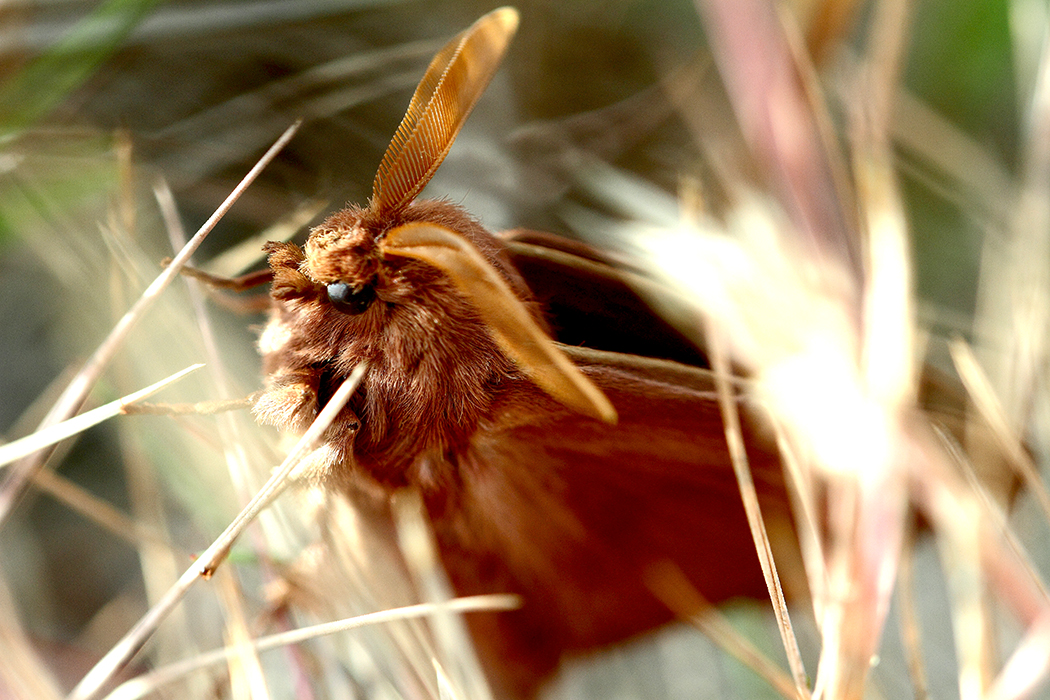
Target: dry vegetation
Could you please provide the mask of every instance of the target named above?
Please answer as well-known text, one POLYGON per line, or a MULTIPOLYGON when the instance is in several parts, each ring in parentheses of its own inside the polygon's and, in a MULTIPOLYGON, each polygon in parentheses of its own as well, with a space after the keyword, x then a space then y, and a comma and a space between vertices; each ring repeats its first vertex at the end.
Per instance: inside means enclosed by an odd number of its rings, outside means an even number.
MULTIPOLYGON (((1050 288, 1050 14, 1041 2, 985 3, 1001 15, 1017 102, 947 115, 914 63, 973 27, 929 25, 951 15, 951 4, 834 0, 773 6, 764 0, 697 0, 653 8, 645 3, 580 4, 572 16, 539 1, 523 4, 520 44, 430 190, 451 193, 491 225, 554 226, 620 252, 663 289, 655 302, 709 350, 715 370, 745 369, 783 449, 790 476, 809 599, 788 609, 768 567, 775 617, 766 603, 712 610, 667 572, 653 584, 714 642, 684 628, 572 668, 551 697, 906 697, 1017 698, 1038 695, 1050 666, 1049 498, 1041 471, 1048 433, 1046 375, 1050 288), (987 132, 955 125, 981 111, 1000 115, 987 132), (1015 142, 1016 163, 1008 166, 995 139, 1015 142), (588 82, 567 105, 563 82, 588 82)), ((487 7, 451 2, 436 28, 417 4, 358 8, 348 3, 214 5, 106 5, 70 38, 44 51, 71 19, 28 4, 9 10, 6 62, 13 77, 0 94, 0 226, 8 439, 106 403, 200 361, 207 365, 157 396, 163 402, 223 401, 245 396, 259 387, 249 317, 231 312, 157 262, 184 247, 183 220, 202 221, 265 148, 298 116, 306 122, 201 249, 211 271, 231 276, 258 264, 259 241, 295 237, 333 200, 361 199, 405 95, 436 45, 487 7), (179 51, 187 35, 199 41, 217 77, 226 50, 234 68, 257 67, 241 86, 186 78, 185 95, 165 98, 134 93, 162 72, 199 70, 179 51), (62 88, 39 88, 44 69, 63 76, 62 88)), ((362 491, 356 504, 305 484, 278 496, 235 541, 213 542, 294 449, 237 411, 212 415, 120 415, 80 437, 6 463, 0 476, 0 697, 29 698, 110 697, 486 697, 456 609, 513 604, 500 597, 451 604, 418 504, 410 495, 385 505, 362 491), (352 622, 353 632, 307 625, 388 610, 391 617, 352 622)), ((726 400, 727 441, 738 440, 734 403, 726 400)), ((981 86, 973 96, 1015 99, 1008 88, 981 86)), ((737 450, 738 477, 748 503, 746 453, 737 450)), ((768 552, 759 513, 752 513, 757 547, 768 552)))

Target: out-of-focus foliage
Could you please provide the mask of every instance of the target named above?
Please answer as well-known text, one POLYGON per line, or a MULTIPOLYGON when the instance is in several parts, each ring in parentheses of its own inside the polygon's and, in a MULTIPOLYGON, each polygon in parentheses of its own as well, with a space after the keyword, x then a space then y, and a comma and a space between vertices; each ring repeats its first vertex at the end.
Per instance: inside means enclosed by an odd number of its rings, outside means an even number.
MULTIPOLYGON (((367 198, 378 161, 433 50, 495 4, 478 0, 201 0, 44 3, 25 0, 0 7, 0 340, 0 432, 16 438, 42 414, 30 406, 57 374, 89 352, 170 250, 150 192, 158 176, 170 182, 189 230, 205 219, 264 148, 295 118, 306 117, 302 131, 223 222, 198 256, 201 261, 274 223, 310 198, 321 197, 336 205, 367 198), (117 156, 122 144, 131 144, 130 161, 117 156), (111 257, 124 277, 109 272, 111 257)), ((576 180, 577 167, 591 157, 613 164, 674 194, 684 178, 710 179, 712 167, 697 147, 666 82, 684 74, 696 86, 689 99, 704 106, 705 127, 733 134, 696 8, 689 0, 523 0, 520 31, 504 64, 427 193, 460 201, 492 228, 519 226, 570 233, 565 204, 601 206, 576 180)), ((0 534, 0 558, 31 635, 69 654, 56 657, 68 683, 140 612, 144 584, 136 566, 136 552, 34 491, 0 534)), ((915 4, 903 86, 961 134, 1007 178, 1017 168, 1021 107, 1031 85, 1019 85, 1010 31, 1011 5, 1003 0, 925 0, 915 4)), ((980 255, 989 222, 911 150, 900 150, 920 293, 937 306, 967 314, 973 310, 980 255)), ((62 464, 63 473, 125 506, 120 459, 175 454, 178 433, 137 418, 144 443, 129 447, 110 431, 92 432, 62 464)), ((172 530, 186 536, 180 546, 200 547, 234 507, 222 501, 231 488, 178 461, 161 470, 165 506, 183 518, 172 530), (187 517, 188 502, 207 505, 212 511, 187 517)), ((258 368, 247 327, 260 319, 214 312, 231 337, 224 351, 241 394, 256 388, 258 368)), ((123 359, 128 376, 142 377, 166 350, 179 357, 199 352, 196 345, 180 346, 182 321, 169 308, 157 320, 160 334, 123 359)), ((189 453, 215 451, 210 432, 189 422, 178 430, 206 436, 189 453)), ((201 398, 207 387, 185 388, 182 400, 201 398)), ((175 295, 170 308, 189 308, 185 297, 175 295)))

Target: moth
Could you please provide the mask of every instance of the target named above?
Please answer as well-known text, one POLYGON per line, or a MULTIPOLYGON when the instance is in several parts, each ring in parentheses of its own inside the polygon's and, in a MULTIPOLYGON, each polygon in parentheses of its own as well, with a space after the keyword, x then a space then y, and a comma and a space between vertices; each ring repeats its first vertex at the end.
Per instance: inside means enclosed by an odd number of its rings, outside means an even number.
MULTIPOLYGON (((408 487, 421 493, 448 576, 459 595, 511 591, 524 599, 520 610, 467 616, 479 655, 498 697, 531 698, 564 657, 618 642, 668 622, 674 617, 645 584, 650 567, 670 560, 711 601, 766 594, 725 443, 723 425, 709 371, 676 360, 698 361, 699 354, 652 314, 624 282, 623 273, 589 249, 547 234, 494 235, 462 208, 448 201, 416 199, 442 161, 499 64, 519 22, 515 9, 501 8, 486 15, 440 50, 428 67, 378 169, 368 206, 340 210, 312 230, 303 248, 291 243, 267 243, 273 310, 258 342, 268 380, 253 410, 260 421, 294 433, 305 429, 338 385, 362 361, 369 367, 360 389, 327 432, 318 468, 333 489, 363 474, 391 494, 408 487)), ((758 432, 748 436, 758 486, 772 512, 788 510, 776 452, 758 432)))

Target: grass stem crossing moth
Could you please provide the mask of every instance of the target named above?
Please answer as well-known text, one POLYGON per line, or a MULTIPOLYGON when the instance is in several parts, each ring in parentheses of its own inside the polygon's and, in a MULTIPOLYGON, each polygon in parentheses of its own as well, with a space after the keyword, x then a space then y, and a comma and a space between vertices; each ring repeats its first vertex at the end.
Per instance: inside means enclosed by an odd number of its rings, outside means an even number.
MULTIPOLYGON (((621 641, 672 620, 673 614, 649 589, 644 578, 651 567, 670 561, 712 602, 766 593, 726 446, 710 372, 674 360, 697 353, 683 341, 660 345, 673 334, 629 291, 617 270, 576 245, 548 235, 495 236, 463 209, 449 201, 416 199, 454 143, 456 135, 496 70, 519 22, 516 10, 503 7, 486 15, 437 53, 420 83, 379 167, 368 206, 340 210, 313 229, 303 248, 291 243, 267 244, 273 310, 259 341, 268 382, 253 410, 260 421, 294 433, 303 431, 344 378, 362 361, 369 369, 360 389, 327 432, 317 474, 337 489, 353 475, 365 476, 389 491, 417 489, 431 521, 443 563, 457 593, 510 592, 522 596, 521 610, 469 616, 468 625, 498 697, 532 697, 565 656, 621 641), (555 343, 550 329, 562 329, 571 345, 555 343)), ((787 514, 777 452, 756 435, 749 435, 753 470, 771 514, 787 514)))

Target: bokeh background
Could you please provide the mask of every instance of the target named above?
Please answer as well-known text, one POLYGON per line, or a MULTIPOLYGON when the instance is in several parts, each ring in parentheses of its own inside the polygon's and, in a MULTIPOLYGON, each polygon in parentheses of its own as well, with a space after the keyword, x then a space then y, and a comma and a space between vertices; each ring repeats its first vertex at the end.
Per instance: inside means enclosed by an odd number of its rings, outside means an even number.
MULTIPOLYGON (((162 181, 170 187, 187 231, 203 222, 273 139, 298 117, 306 120, 296 137, 222 221, 195 258, 199 265, 293 215, 315 222, 327 211, 368 198, 375 168, 433 51, 494 5, 470 0, 313 0, 41 2, 10 0, 0 8, 0 434, 10 439, 30 431, 71 369, 90 353, 171 251, 152 191, 162 181)), ((501 69, 427 192, 459 201, 493 229, 521 226, 573 235, 573 211, 607 208, 579 178, 580 165, 595 158, 675 194, 683 178, 715 178, 690 131, 696 116, 681 113, 685 103, 731 145, 736 136, 695 5, 685 0, 522 0, 520 30, 501 69)), ((894 135, 924 316, 935 333, 965 332, 974 310, 982 251, 1007 224, 1008 193, 1020 160, 1018 136, 1034 77, 1031 44, 1040 40, 1047 7, 1038 0, 917 0, 901 84, 903 109, 894 135)), ((14 613, 66 687, 143 611, 142 550, 96 525, 55 497, 33 487, 0 529, 0 563, 14 613)), ((180 548, 198 552, 236 510, 236 490, 213 470, 218 451, 205 418, 130 417, 88 432, 61 450, 50 465, 69 480, 123 512, 167 512, 180 548), (128 462, 154 464, 156 501, 149 501, 128 462)), ((177 284, 132 339, 91 400, 102 403, 201 359, 205 353, 189 312, 193 300, 177 284)), ((259 386, 252 330, 262 318, 213 307, 230 395, 245 395, 259 386)), ((861 6, 855 29, 837 43, 825 71, 828 105, 836 113, 836 61, 849 61, 853 36, 863 32, 869 10, 861 6)), ((217 398, 215 380, 196 377, 163 396, 169 401, 217 398)), ((672 693, 722 692, 740 671, 714 686, 667 684, 672 693)), ((776 632, 745 615, 755 635, 776 649, 776 632)), ((955 694, 950 672, 934 686, 955 694)))

